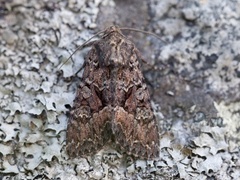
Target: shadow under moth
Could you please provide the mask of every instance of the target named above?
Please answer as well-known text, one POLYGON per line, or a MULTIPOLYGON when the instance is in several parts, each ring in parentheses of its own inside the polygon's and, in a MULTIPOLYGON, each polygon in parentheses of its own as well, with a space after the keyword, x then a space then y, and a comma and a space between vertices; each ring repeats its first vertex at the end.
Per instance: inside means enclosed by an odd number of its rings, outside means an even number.
POLYGON ((145 83, 143 75, 140 69, 139 61, 142 59, 140 53, 136 48, 134 44, 124 36, 119 28, 115 26, 111 26, 102 32, 100 39, 91 42, 92 49, 88 53, 85 60, 85 68, 83 74, 83 79, 77 91, 73 106, 71 110, 67 128, 67 153, 72 157, 90 155, 100 150, 105 144, 110 142, 114 143, 116 147, 126 154, 145 159, 151 159, 159 156, 159 137, 158 126, 150 104, 150 96, 145 83))

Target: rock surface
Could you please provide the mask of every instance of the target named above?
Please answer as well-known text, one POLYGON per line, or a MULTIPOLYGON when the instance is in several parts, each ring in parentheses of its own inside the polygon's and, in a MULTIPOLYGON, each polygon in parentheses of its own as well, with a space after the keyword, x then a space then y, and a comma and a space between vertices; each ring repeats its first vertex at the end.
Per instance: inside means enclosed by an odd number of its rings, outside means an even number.
POLYGON ((240 152, 239 148, 240 136, 239 130, 240 126, 240 57, 239 52, 240 42, 239 38, 240 26, 240 1, 226 0, 195 0, 191 1, 177 0, 124 1, 120 0, 100 0, 36 1, 17 0, 7 1, 1 0, 0 6, 0 179, 172 179, 240 179, 240 152), (108 147, 91 157, 74 159, 70 160, 65 150, 66 129, 69 109, 72 105, 76 90, 81 81, 81 73, 75 74, 82 66, 87 49, 76 52, 70 60, 60 67, 77 47, 97 32, 113 24, 145 30, 155 33, 165 41, 161 41, 152 36, 140 33, 123 31, 136 45, 149 65, 143 63, 142 70, 149 86, 152 97, 152 104, 159 122, 161 131, 160 148, 160 158, 153 161, 133 160, 108 147))

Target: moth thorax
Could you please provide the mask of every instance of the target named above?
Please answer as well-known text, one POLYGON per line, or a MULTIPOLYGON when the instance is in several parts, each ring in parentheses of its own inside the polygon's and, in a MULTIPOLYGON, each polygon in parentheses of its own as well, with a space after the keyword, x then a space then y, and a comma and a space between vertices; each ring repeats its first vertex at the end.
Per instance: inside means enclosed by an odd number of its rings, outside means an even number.
POLYGON ((109 66, 116 67, 120 66, 124 66, 125 64, 125 62, 123 58, 121 58, 123 57, 115 54, 111 54, 108 61, 109 61, 108 64, 109 62, 109 66))

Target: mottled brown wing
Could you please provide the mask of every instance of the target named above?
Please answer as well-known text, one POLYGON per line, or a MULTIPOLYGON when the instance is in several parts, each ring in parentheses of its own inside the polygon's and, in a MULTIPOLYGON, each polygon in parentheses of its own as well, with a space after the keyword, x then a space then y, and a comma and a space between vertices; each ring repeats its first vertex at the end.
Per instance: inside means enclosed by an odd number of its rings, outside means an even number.
POLYGON ((150 105, 149 94, 146 85, 140 80, 139 83, 129 89, 128 96, 124 107, 117 106, 114 110, 115 114, 113 126, 113 134, 114 132, 116 142, 120 147, 123 151, 127 152, 127 154, 146 159, 150 159, 158 157, 159 153, 159 138, 158 125, 157 123, 150 105))
POLYGON ((159 141, 158 126, 155 118, 153 114, 147 94, 148 94, 146 87, 141 87, 137 89, 137 87, 132 87, 129 98, 133 99, 136 103, 136 109, 132 112, 127 110, 132 107, 128 107, 128 104, 126 104, 125 108, 118 106, 114 109, 115 114, 113 126, 113 132, 115 136, 116 143, 120 146, 120 148, 128 154, 143 158, 149 159, 153 158, 158 157, 159 153, 159 141), (139 91, 142 91, 140 96, 139 91), (144 101, 144 107, 142 105, 144 101))
POLYGON ((115 124, 114 131, 116 139, 116 143, 120 146, 121 150, 127 153, 127 154, 146 159, 150 159, 158 157, 159 153, 159 140, 158 129, 155 122, 154 118, 150 119, 151 120, 143 119, 137 119, 131 114, 130 114, 121 107, 117 107, 119 108, 116 108, 115 117, 115 124), (149 122, 144 122, 144 121, 148 121, 149 122))
POLYGON ((112 117, 111 116, 110 108, 104 105, 100 96, 101 87, 104 83, 102 81, 107 78, 106 72, 95 63, 100 61, 96 55, 94 47, 88 54, 86 60, 86 64, 83 75, 83 82, 77 91, 76 97, 74 101, 74 104, 70 112, 70 117, 68 122, 67 133, 67 151, 70 157, 74 157, 93 154, 99 150, 111 136, 111 125, 110 127, 112 117))

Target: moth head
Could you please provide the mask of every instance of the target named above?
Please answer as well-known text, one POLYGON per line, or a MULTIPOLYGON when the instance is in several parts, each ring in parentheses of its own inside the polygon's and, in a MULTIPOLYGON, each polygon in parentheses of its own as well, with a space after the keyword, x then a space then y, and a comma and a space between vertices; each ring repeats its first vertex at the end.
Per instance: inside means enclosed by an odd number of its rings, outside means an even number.
POLYGON ((104 32, 103 37, 107 36, 113 33, 121 34, 123 37, 123 35, 119 27, 114 25, 111 26, 104 30, 104 32))

